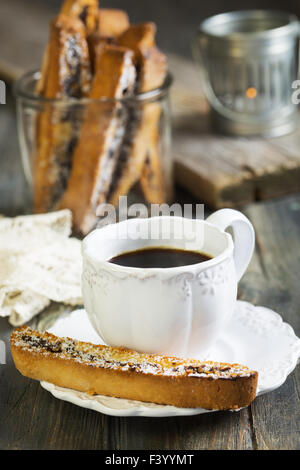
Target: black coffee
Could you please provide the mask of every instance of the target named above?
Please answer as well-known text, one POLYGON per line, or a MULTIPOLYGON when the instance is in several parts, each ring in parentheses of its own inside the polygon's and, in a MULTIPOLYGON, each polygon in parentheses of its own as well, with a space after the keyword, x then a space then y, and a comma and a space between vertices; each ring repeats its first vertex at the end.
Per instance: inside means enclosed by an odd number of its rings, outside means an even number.
POLYGON ((212 259, 212 257, 201 252, 177 249, 161 247, 157 247, 153 248, 145 248, 134 251, 126 252, 116 256, 109 260, 111 263, 127 267, 142 268, 169 268, 192 265, 212 259))

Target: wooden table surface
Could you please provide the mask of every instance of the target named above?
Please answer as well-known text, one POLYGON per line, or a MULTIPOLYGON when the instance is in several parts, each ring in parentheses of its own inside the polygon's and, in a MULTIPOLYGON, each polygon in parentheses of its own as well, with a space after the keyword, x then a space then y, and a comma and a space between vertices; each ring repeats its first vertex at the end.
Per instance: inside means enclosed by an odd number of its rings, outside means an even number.
MULTIPOLYGON (((174 418, 118 418, 106 416, 56 399, 36 382, 21 376, 13 365, 9 349, 9 336, 12 329, 6 319, 0 319, 0 339, 5 341, 7 353, 5 366, 0 364, 0 449, 150 449, 184 450, 203 449, 300 449, 300 367, 293 372, 279 389, 256 399, 250 407, 235 413, 219 412, 190 417, 174 418)), ((270 307, 282 315, 283 319, 291 324, 298 336, 300 335, 300 193, 295 195, 267 202, 253 204, 243 208, 244 213, 251 219, 256 231, 256 250, 250 266, 240 285, 239 297, 255 304, 270 307)), ((11 215, 21 214, 28 209, 28 193, 22 171, 16 129, 13 97, 8 93, 7 105, 0 105, 0 213, 11 215)), ((193 1, 172 2, 168 0, 164 2, 163 14, 160 20, 160 30, 171 23, 174 37, 170 43, 167 29, 160 34, 164 49, 170 46, 171 51, 186 53, 188 49, 187 42, 194 27, 200 19, 191 13, 196 4, 200 11, 199 2, 193 1), (174 8, 171 22, 170 12, 171 3, 174 8), (174 33, 182 24, 181 34, 174 33)), ((128 2, 136 21, 158 18, 162 2, 138 2, 131 0, 128 2)), ((22 21, 28 21, 40 3, 36 0, 26 1, 26 10, 24 1, 13 0, 1 5, 9 14, 8 5, 22 5, 22 21)), ((179 190, 176 197, 179 202, 201 202, 179 190)), ((10 30, 9 24, 1 14, 1 43, 10 30)), ((220 11, 215 5, 223 3, 215 1, 202 11, 203 16, 220 11)), ((32 51, 40 40, 37 28, 32 36, 32 51)), ((234 8, 238 8, 241 2, 232 2, 234 8)), ((19 41, 19 28, 13 33, 19 41)), ((11 25, 16 24, 12 12, 11 25)), ((294 6, 293 2, 287 2, 290 9, 294 6)), ((272 4, 266 0, 265 5, 272 4)), ((119 1, 114 6, 123 3, 119 1)))
MULTIPOLYGON (((200 449, 300 449, 300 400, 299 396, 300 378, 300 367, 288 377, 286 383, 277 390, 257 398, 250 407, 237 413, 220 412, 190 417, 172 418, 119 418, 106 416, 56 399, 36 382, 21 376, 13 365, 9 349, 9 335, 12 329, 6 319, 0 319, 0 339, 5 341, 7 352, 7 363, 0 366, 0 449, 151 449, 185 450, 200 449)), ((300 336, 300 291, 299 287, 300 263, 300 194, 270 202, 253 204, 243 209, 254 225, 257 237, 255 254, 249 268, 240 285, 239 297, 255 304, 267 306, 280 313, 293 327, 300 336)), ((23 176, 17 139, 13 97, 9 93, 7 106, 0 106, 0 213, 11 215, 23 213, 27 208, 27 191, 23 176)), ((200 202, 179 191, 176 199, 182 202, 200 202)))

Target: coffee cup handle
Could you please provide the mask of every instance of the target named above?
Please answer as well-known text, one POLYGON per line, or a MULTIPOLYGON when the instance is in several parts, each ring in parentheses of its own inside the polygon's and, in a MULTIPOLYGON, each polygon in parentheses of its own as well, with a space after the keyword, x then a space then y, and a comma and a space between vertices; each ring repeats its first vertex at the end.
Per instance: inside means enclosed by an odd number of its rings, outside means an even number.
POLYGON ((236 268, 237 280, 239 281, 245 272, 251 260, 255 245, 255 234, 254 229, 250 221, 239 211, 231 209, 220 209, 207 218, 206 221, 216 226, 221 230, 225 232, 227 228, 232 228, 234 247, 234 251, 233 255, 236 268))

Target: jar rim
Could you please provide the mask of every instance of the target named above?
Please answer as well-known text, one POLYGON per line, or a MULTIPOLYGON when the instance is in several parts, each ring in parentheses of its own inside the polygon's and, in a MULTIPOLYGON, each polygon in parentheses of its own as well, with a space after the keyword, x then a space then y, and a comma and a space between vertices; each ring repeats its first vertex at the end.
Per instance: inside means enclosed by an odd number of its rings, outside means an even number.
POLYGON ((72 105, 80 104, 80 105, 92 103, 129 103, 131 104, 150 101, 157 99, 166 95, 173 82, 173 76, 169 71, 165 80, 161 87, 150 90, 146 92, 139 93, 131 97, 119 98, 90 98, 86 97, 80 98, 71 97, 65 98, 47 98, 28 90, 29 82, 37 82, 41 75, 40 70, 35 70, 24 73, 19 79, 17 79, 14 84, 14 93, 17 98, 25 99, 33 102, 34 103, 48 103, 67 105, 74 104, 72 105))

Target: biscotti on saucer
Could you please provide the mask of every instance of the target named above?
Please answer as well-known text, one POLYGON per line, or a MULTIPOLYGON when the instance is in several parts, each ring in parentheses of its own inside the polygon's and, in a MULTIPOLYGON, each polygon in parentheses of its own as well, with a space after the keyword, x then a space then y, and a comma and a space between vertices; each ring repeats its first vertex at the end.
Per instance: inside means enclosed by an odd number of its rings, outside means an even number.
POLYGON ((13 331, 10 340, 13 359, 18 370, 25 376, 38 380, 50 382, 58 386, 73 389, 91 394, 103 395, 186 408, 203 408, 211 410, 238 409, 249 405, 255 399, 258 376, 257 372, 240 365, 212 362, 203 362, 191 359, 181 359, 156 355, 142 354, 130 350, 82 342, 69 338, 61 338, 48 333, 40 333, 25 326, 13 331))

